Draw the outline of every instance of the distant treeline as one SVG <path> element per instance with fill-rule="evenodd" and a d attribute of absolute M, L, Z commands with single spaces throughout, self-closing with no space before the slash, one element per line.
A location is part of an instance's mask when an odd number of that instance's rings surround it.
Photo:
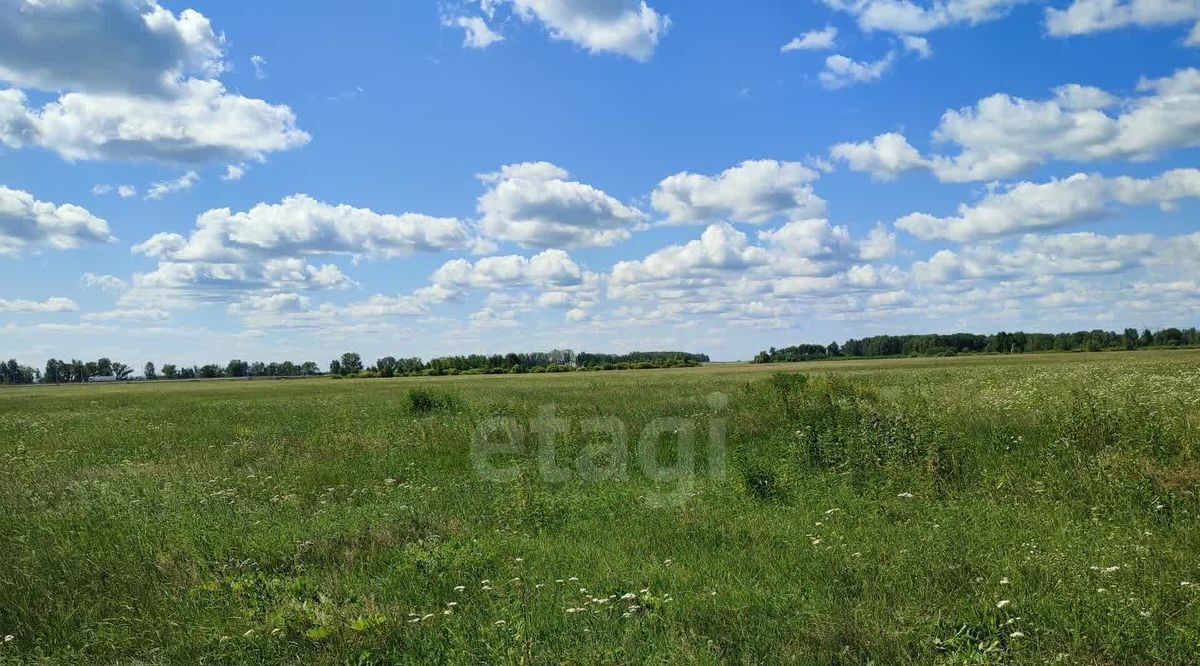
<path fill-rule="evenodd" d="M 328 374 L 336 376 L 377 377 L 564 372 L 584 370 L 620 370 L 694 366 L 709 361 L 708 355 L 669 351 L 615 354 L 575 353 L 569 349 L 546 352 L 438 357 L 426 362 L 419 358 L 399 358 L 388 356 L 377 359 L 373 365 L 366 366 L 358 353 L 347 353 L 329 363 Z M 232 378 L 313 376 L 325 374 L 316 362 L 249 362 L 235 358 L 225 364 L 185 365 L 165 364 L 158 370 L 154 363 L 145 363 L 142 378 L 149 380 L 178 380 Z M 96 361 L 63 361 L 50 358 L 43 372 L 15 361 L 0 362 L 0 384 L 77 383 L 100 380 L 127 380 L 133 375 L 133 369 L 125 364 L 102 358 Z"/>
<path fill-rule="evenodd" d="M 571 350 L 553 350 L 549 352 L 518 353 L 437 357 L 425 363 L 419 358 L 394 358 L 389 356 L 377 359 L 373 366 L 365 368 L 358 354 L 346 354 L 330 363 L 330 374 L 364 376 L 429 376 L 471 374 L 501 374 L 640 369 L 695 366 L 710 360 L 707 355 L 673 351 L 640 352 L 618 355 L 614 354 L 578 353 Z"/>
<path fill-rule="evenodd" d="M 905 356 L 948 356 L 977 353 L 1020 353 L 1085 351 L 1129 350 L 1157 347 L 1200 346 L 1200 331 L 1193 327 L 1188 329 L 1166 328 L 1153 332 L 1147 329 L 1126 328 L 1123 332 L 1096 330 L 1054 334 L 1050 333 L 1003 332 L 988 335 L 963 333 L 908 335 L 896 336 L 884 335 L 848 340 L 842 344 L 834 342 L 827 345 L 805 344 L 764 351 L 755 356 L 754 363 L 792 362 L 851 357 L 870 358 Z"/>

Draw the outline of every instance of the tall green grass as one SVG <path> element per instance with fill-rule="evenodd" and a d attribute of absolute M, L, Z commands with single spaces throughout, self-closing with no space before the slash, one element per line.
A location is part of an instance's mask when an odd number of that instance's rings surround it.
<path fill-rule="evenodd" d="M 1200 464 L 1200 353 L 1110 354 L 757 368 L 728 366 L 647 372 L 380 380 L 188 383 L 15 389 L 0 392 L 0 639 L 0 663 L 631 663 L 1193 663 L 1200 648 Z M 535 446 L 496 459 L 520 471 L 511 482 L 492 482 L 476 474 L 471 445 L 478 423 L 497 417 L 530 427 L 548 408 L 572 425 L 554 441 L 558 465 L 571 471 L 603 443 L 585 420 L 616 417 L 627 430 L 624 475 L 547 480 Z M 641 471 L 638 437 L 647 425 L 665 416 L 693 424 L 700 446 L 715 427 L 726 432 L 725 471 L 713 474 L 702 449 L 691 485 L 664 481 Z M 669 430 L 657 450 L 666 459 L 681 453 Z"/>

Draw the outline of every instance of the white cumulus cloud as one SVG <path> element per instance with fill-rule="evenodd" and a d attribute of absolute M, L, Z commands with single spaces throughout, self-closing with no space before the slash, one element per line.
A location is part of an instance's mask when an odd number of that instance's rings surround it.
<path fill-rule="evenodd" d="M 1070 84 L 1056 88 L 1051 99 L 1038 101 L 997 94 L 979 100 L 974 106 L 946 111 L 933 135 L 934 143 L 957 147 L 957 153 L 922 156 L 901 134 L 889 133 L 867 142 L 836 144 L 831 155 L 848 163 L 851 169 L 870 172 L 877 178 L 890 179 L 908 170 L 931 170 L 941 181 L 960 182 L 1009 177 L 1051 160 L 1089 162 L 1122 159 L 1142 161 L 1154 159 L 1168 150 L 1200 146 L 1200 70 L 1188 67 L 1160 79 L 1143 79 L 1138 85 L 1138 95 L 1123 99 L 1095 87 Z"/>
<path fill-rule="evenodd" d="M 525 246 L 543 248 L 561 248 L 607 246 L 630 237 L 632 230 L 644 224 L 647 218 L 646 214 L 589 185 L 569 180 L 568 172 L 546 161 L 506 165 L 497 172 L 481 175 L 481 180 L 490 187 L 478 200 L 479 226 L 485 234 L 497 239 L 515 242 Z"/>
<path fill-rule="evenodd" d="M 786 52 L 798 50 L 826 50 L 836 47 L 837 27 L 828 26 L 823 29 L 809 31 L 798 37 L 794 38 L 781 47 L 781 51 Z"/>
<path fill-rule="evenodd" d="M 879 80 L 892 66 L 896 55 L 892 51 L 877 61 L 858 61 L 841 54 L 832 55 L 826 58 L 824 68 L 818 75 L 822 85 L 829 89 L 836 89 L 843 88 L 857 84 Z"/>
<path fill-rule="evenodd" d="M 940 217 L 923 213 L 914 213 L 901 218 L 896 223 L 897 227 L 925 240 L 939 239 L 963 242 L 1050 228 L 1112 216 L 1114 203 L 1128 206 L 1154 204 L 1169 210 L 1179 199 L 1200 197 L 1200 169 L 1178 169 L 1147 179 L 1124 177 L 1109 178 L 1097 175 L 1076 174 L 1064 179 L 1039 183 L 1021 182 L 999 192 L 993 192 L 975 205 L 960 204 L 956 216 Z"/>
<path fill-rule="evenodd" d="M 819 217 L 825 214 L 826 202 L 814 193 L 811 183 L 819 177 L 818 173 L 798 162 L 781 162 L 774 160 L 750 160 L 730 168 L 714 176 L 709 176 L 684 172 L 673 175 L 661 181 L 651 196 L 651 206 L 671 224 L 707 224 L 724 221 L 760 224 L 781 218 L 789 219 Z"/>
<path fill-rule="evenodd" d="M 72 204 L 56 204 L 37 200 L 29 193 L 0 185 L 0 256 L 16 254 L 25 249 L 73 249 L 89 243 L 102 243 L 116 240 L 111 234 L 107 222 L 79 206 Z"/>

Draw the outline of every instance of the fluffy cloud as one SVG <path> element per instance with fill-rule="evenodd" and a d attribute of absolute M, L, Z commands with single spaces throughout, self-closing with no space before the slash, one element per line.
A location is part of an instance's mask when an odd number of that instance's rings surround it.
<path fill-rule="evenodd" d="M 197 217 L 195 229 L 188 238 L 168 233 L 158 234 L 133 247 L 134 252 L 173 261 L 242 262 L 257 258 L 286 257 L 306 255 L 341 255 L 395 257 L 417 252 L 470 248 L 472 240 L 465 226 L 458 219 L 435 217 L 413 213 L 387 214 L 343 204 L 334 205 L 318 201 L 306 195 L 298 194 L 286 198 L 277 204 L 260 203 L 247 211 L 235 213 L 226 208 L 209 210 Z"/>
<path fill-rule="evenodd" d="M 780 218 L 802 218 L 819 217 L 825 214 L 825 202 L 813 192 L 811 184 L 819 174 L 799 163 L 770 160 L 745 161 L 715 176 L 708 176 L 683 172 L 664 179 L 651 195 L 651 206 L 666 217 L 666 222 L 672 224 L 708 224 L 725 221 L 761 224 Z"/>
<path fill-rule="evenodd" d="M 843 227 L 833 227 L 823 220 L 802 220 L 758 234 L 763 245 L 752 245 L 744 234 L 724 224 L 710 226 L 699 240 L 664 248 L 639 261 L 620 262 L 614 266 L 609 282 L 609 299 L 634 303 L 617 311 L 621 318 L 642 321 L 672 320 L 680 323 L 694 316 L 710 321 L 717 317 L 727 326 L 782 327 L 789 318 L 818 315 L 837 318 L 869 308 L 894 310 L 910 302 L 900 291 L 906 275 L 894 266 L 861 263 L 890 252 L 875 246 L 894 244 L 881 229 L 871 241 L 854 241 Z"/>
<path fill-rule="evenodd" d="M 725 222 L 707 227 L 699 239 L 682 245 L 674 245 L 661 249 L 638 261 L 622 261 L 615 264 L 612 270 L 611 284 L 617 287 L 678 278 L 700 274 L 748 268 L 767 263 L 767 252 L 762 248 L 750 245 L 746 235 Z"/>
<path fill-rule="evenodd" d="M 517 255 L 486 257 L 473 262 L 463 259 L 456 259 L 444 264 L 432 276 L 433 283 L 452 289 L 474 288 L 495 289 L 514 286 L 565 287 L 580 285 L 583 281 L 584 270 L 562 250 L 550 249 L 528 258 Z"/>
<path fill-rule="evenodd" d="M 504 39 L 503 35 L 492 30 L 484 19 L 480 17 L 459 16 L 445 19 L 444 24 L 456 26 L 464 30 L 464 39 L 463 44 L 464 48 L 484 49 Z"/>
<path fill-rule="evenodd" d="M 163 261 L 152 272 L 134 274 L 129 289 L 121 296 L 119 303 L 124 308 L 163 308 L 188 307 L 198 303 L 217 303 L 241 300 L 253 295 L 264 295 L 284 291 L 333 289 L 349 287 L 353 283 L 333 264 L 314 266 L 294 257 L 258 263 L 181 262 Z"/>
<path fill-rule="evenodd" d="M 901 34 L 919 34 L 954 25 L 974 25 L 994 20 L 1003 16 L 1014 6 L 1020 4 L 1025 0 L 943 0 L 922 5 L 910 0 L 823 0 L 830 8 L 848 13 L 855 17 L 860 28 L 866 31 L 880 31 Z"/>
<path fill-rule="evenodd" d="M 550 163 L 537 162 L 507 165 L 498 172 L 482 175 L 480 179 L 491 187 L 479 198 L 480 228 L 489 236 L 531 247 L 555 248 L 608 246 L 630 237 L 631 231 L 646 223 L 646 214 L 589 185 L 568 180 L 568 172 Z"/>
<path fill-rule="evenodd" d="M 235 213 L 227 209 L 212 209 L 197 217 L 195 228 L 188 237 L 172 233 L 159 233 L 133 247 L 133 252 L 161 260 L 154 271 L 134 275 L 129 289 L 120 299 L 123 306 L 177 307 L 202 302 L 246 302 L 247 298 L 305 291 L 342 289 L 355 284 L 334 264 L 315 265 L 307 260 L 316 256 L 340 256 L 392 258 L 419 252 L 471 248 L 475 241 L 458 219 L 433 217 L 414 213 L 386 214 L 347 205 L 331 205 L 304 195 L 293 195 L 276 204 L 260 203 L 247 211 Z"/>
<path fill-rule="evenodd" d="M 80 281 L 81 285 L 88 288 L 98 288 L 104 291 L 121 291 L 125 289 L 126 283 L 121 278 L 111 275 L 103 275 L 89 272 L 82 275 Z"/>
<path fill-rule="evenodd" d="M 959 147 L 958 154 L 922 157 L 901 134 L 883 134 L 868 142 L 836 144 L 831 152 L 833 158 L 847 162 L 852 169 L 871 172 L 877 178 L 890 179 L 907 170 L 930 170 L 942 181 L 959 182 L 1008 177 L 1053 159 L 1086 162 L 1119 159 L 1150 160 L 1169 150 L 1200 145 L 1200 70 L 1188 67 L 1161 79 L 1143 79 L 1138 86 L 1139 95 L 1123 100 L 1097 88 L 1072 84 L 1055 89 L 1053 99 L 1034 101 L 998 94 L 981 99 L 974 107 L 946 111 L 933 135 L 935 142 Z"/>
<path fill-rule="evenodd" d="M 137 189 L 135 186 L 125 184 L 114 186 L 110 184 L 97 184 L 92 187 L 92 194 L 99 196 L 106 195 L 115 191 L 121 198 L 129 198 L 137 195 Z"/>
<path fill-rule="evenodd" d="M 153 0 L 62 1 L 10 0 L 0 4 L 0 78 L 17 86 L 45 90 L 85 90 L 107 93 L 147 94 L 169 94 L 172 83 L 185 74 L 216 75 L 224 69 L 222 61 L 223 37 L 214 31 L 207 17 L 189 8 L 177 16 Z"/>
<path fill-rule="evenodd" d="M 1086 34 L 1117 29 L 1131 26 L 1148 27 L 1171 25 L 1200 21 L 1200 3 L 1193 0 L 1074 0 L 1066 9 L 1047 8 L 1045 12 L 1047 33 L 1060 37 Z"/>
<path fill-rule="evenodd" d="M 0 78 L 19 87 L 66 93 L 38 108 L 30 107 L 26 95 L 18 89 L 0 90 L 0 143 L 13 147 L 39 146 L 56 152 L 66 160 L 151 160 L 187 164 L 224 160 L 261 160 L 268 153 L 304 145 L 310 137 L 296 126 L 296 118 L 289 107 L 229 93 L 216 77 L 226 68 L 222 60 L 224 40 L 201 13 L 186 9 L 177 16 L 152 0 L 9 0 L 0 6 Z"/>
<path fill-rule="evenodd" d="M 835 310 L 848 308 L 844 298 L 869 300 L 872 294 L 895 290 L 903 281 L 903 272 L 894 267 L 869 263 L 895 254 L 895 237 L 879 227 L 865 240 L 854 240 L 846 228 L 831 226 L 826 220 L 798 220 L 758 233 L 759 244 L 751 243 L 749 237 L 726 223 L 710 225 L 697 240 L 660 249 L 641 260 L 617 262 L 608 280 L 608 295 L 611 300 L 648 304 L 650 308 L 635 307 L 625 310 L 621 316 L 641 320 L 686 320 L 689 316 L 718 317 L 730 326 L 780 326 L 787 318 L 833 307 L 831 299 L 838 300 Z"/>
<path fill-rule="evenodd" d="M 488 290 L 488 303 L 495 310 L 500 298 L 520 298 L 523 310 L 531 310 L 535 306 L 577 310 L 584 313 L 598 302 L 600 276 L 586 271 L 565 252 L 555 249 L 549 249 L 528 258 L 517 255 L 487 257 L 473 262 L 457 258 L 444 264 L 431 277 L 431 286 L 417 291 L 413 296 L 427 303 L 464 297 L 470 289 Z M 506 310 L 512 311 L 512 303 L 505 303 Z M 529 292 L 537 292 L 536 298 Z"/>
<path fill-rule="evenodd" d="M 876 180 L 893 180 L 904 172 L 929 166 L 929 162 L 923 158 L 918 150 L 909 144 L 903 135 L 896 133 L 886 133 L 877 136 L 869 142 L 857 143 L 840 143 L 833 146 L 829 152 L 834 159 L 846 162 L 852 170 L 870 173 Z"/>
<path fill-rule="evenodd" d="M 289 107 L 227 93 L 220 81 L 191 79 L 174 85 L 175 94 L 168 97 L 138 97 L 115 94 L 68 93 L 38 109 L 28 108 L 25 96 L 17 90 L 0 91 L 0 142 L 16 148 L 31 144 L 53 150 L 67 160 L 150 160 L 193 165 L 213 161 L 262 160 L 267 153 L 295 148 L 308 142 L 310 136 L 296 126 L 296 118 Z"/>
<path fill-rule="evenodd" d="M 244 176 L 247 169 L 246 164 L 231 164 L 226 166 L 226 171 L 221 177 L 222 181 L 230 182 L 239 180 Z"/>
<path fill-rule="evenodd" d="M 896 55 L 890 51 L 884 58 L 873 62 L 864 62 L 855 60 L 840 54 L 832 55 L 826 58 L 824 69 L 819 73 L 819 79 L 824 87 L 831 89 L 837 89 L 847 87 L 855 84 L 875 81 L 881 78 L 892 66 Z"/>
<path fill-rule="evenodd" d="M 0 313 L 50 313 L 73 312 L 78 310 L 78 306 L 70 299 L 58 297 L 51 297 L 44 301 L 34 301 L 19 299 L 0 299 Z"/>
<path fill-rule="evenodd" d="M 793 39 L 781 47 L 781 51 L 786 52 L 798 50 L 826 50 L 836 47 L 837 28 L 829 25 L 823 29 L 806 32 L 801 36 Z"/>
<path fill-rule="evenodd" d="M 660 14 L 642 0 L 589 0 L 585 2 L 570 0 L 510 0 L 517 16 L 526 21 L 537 21 L 543 24 L 553 39 L 569 41 L 582 47 L 592 53 L 611 52 L 644 61 L 651 57 L 660 39 L 670 26 L 670 18 Z"/>
<path fill-rule="evenodd" d="M 905 35 L 901 37 L 901 42 L 905 50 L 916 54 L 923 59 L 931 57 L 933 52 L 928 40 L 926 38 L 910 35 Z"/>
<path fill-rule="evenodd" d="M 110 234 L 107 222 L 79 206 L 71 204 L 56 204 L 37 200 L 29 193 L 0 186 L 0 255 L 11 255 L 30 248 L 74 249 L 88 243 L 109 242 L 116 239 Z"/>
<path fill-rule="evenodd" d="M 961 242 L 1050 228 L 1111 216 L 1111 204 L 1134 205 L 1156 204 L 1169 211 L 1178 199 L 1200 197 L 1200 169 L 1177 169 L 1146 180 L 1124 177 L 1108 178 L 1098 175 L 1076 174 L 1064 179 L 1040 183 L 1021 182 L 1001 192 L 993 192 L 975 205 L 960 204 L 957 216 L 941 218 L 924 213 L 913 213 L 898 220 L 895 226 L 924 240 L 941 239 Z"/>
<path fill-rule="evenodd" d="M 927 260 L 915 262 L 912 268 L 913 276 L 922 283 L 951 284 L 974 280 L 994 280 L 1066 275 L 1080 276 L 1116 273 L 1144 267 L 1159 268 L 1179 265 L 1180 260 L 1200 237 L 1196 235 L 1162 238 L 1147 234 L 1105 236 L 1088 232 L 1066 234 L 1023 236 L 1014 248 L 1004 249 L 993 243 L 964 247 L 956 251 L 940 250 Z"/>

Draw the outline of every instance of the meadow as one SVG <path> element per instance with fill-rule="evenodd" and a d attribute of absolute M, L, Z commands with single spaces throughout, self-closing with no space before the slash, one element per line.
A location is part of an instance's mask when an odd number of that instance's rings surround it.
<path fill-rule="evenodd" d="M 902 663 L 1196 663 L 1200 651 L 1200 352 L 1180 350 L 747 365 L 600 373 L 352 380 L 253 380 L 22 387 L 0 390 L 0 664 L 783 663 L 891 664 Z"/>

